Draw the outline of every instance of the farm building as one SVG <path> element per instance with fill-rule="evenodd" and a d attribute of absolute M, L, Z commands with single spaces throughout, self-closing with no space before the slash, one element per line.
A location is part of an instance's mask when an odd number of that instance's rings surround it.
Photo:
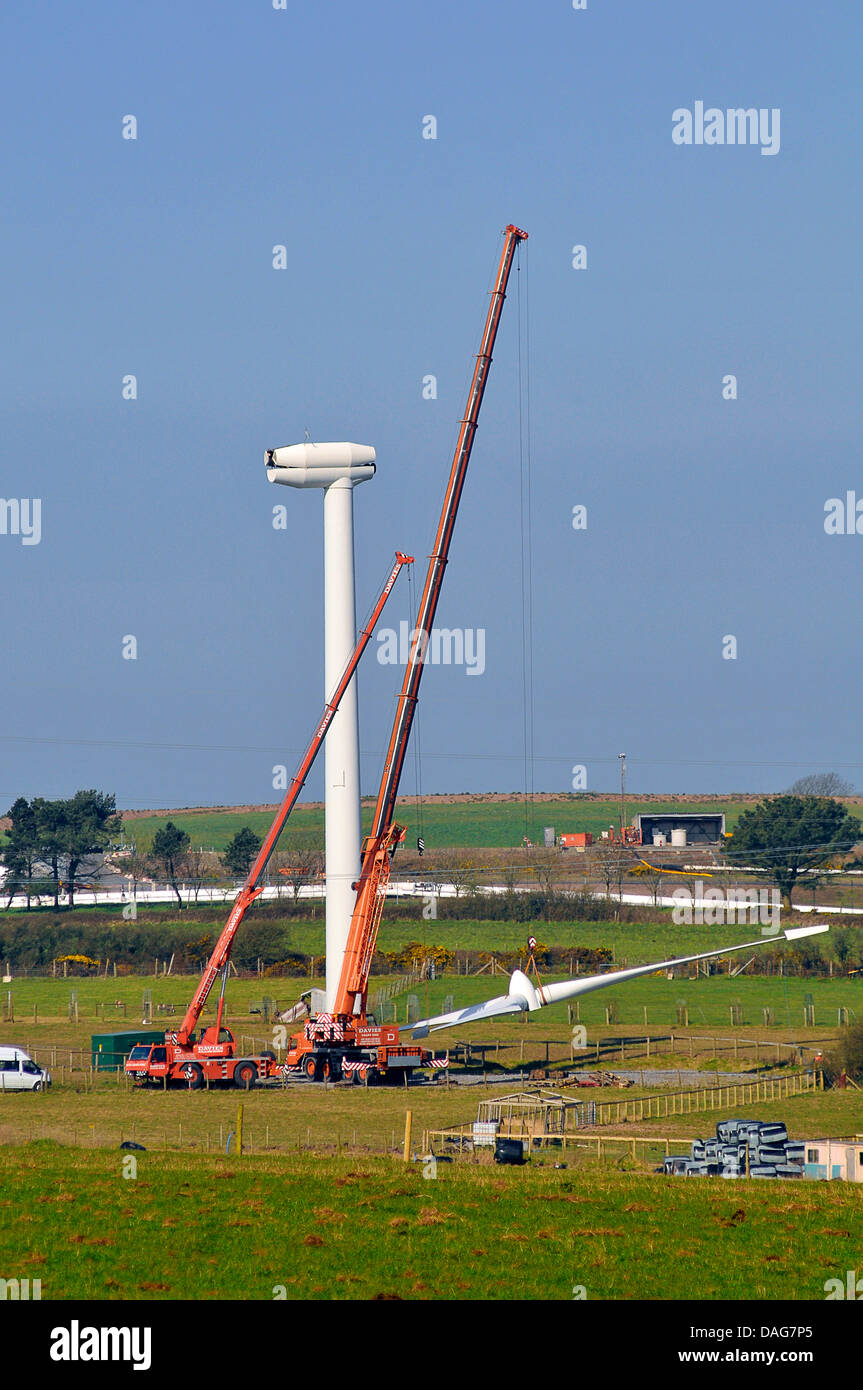
<path fill-rule="evenodd" d="M 858 1135 L 853 1138 L 816 1139 L 805 1141 L 804 1173 L 807 1178 L 828 1179 L 856 1182 L 863 1182 L 863 1136 Z"/>
<path fill-rule="evenodd" d="M 648 846 L 657 845 L 679 846 L 713 844 L 718 844 L 725 833 L 725 813 L 704 813 L 698 814 L 676 813 L 660 814 L 636 814 L 633 822 L 641 844 Z"/>

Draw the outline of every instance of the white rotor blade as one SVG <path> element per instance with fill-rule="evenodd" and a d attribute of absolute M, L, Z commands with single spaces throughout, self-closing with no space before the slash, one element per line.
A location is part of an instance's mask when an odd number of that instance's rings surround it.
<path fill-rule="evenodd" d="M 539 986 L 530 981 L 522 971 L 515 971 L 510 980 L 510 993 L 484 1002 L 404 1026 L 402 1031 L 411 1031 L 415 1041 L 442 1029 L 484 1020 L 489 1018 L 531 1010 L 662 970 L 744 950 L 822 933 L 830 929 L 828 924 L 816 924 L 810 926 L 786 929 L 778 936 L 762 938 L 685 957 L 680 957 L 595 976 L 590 976 Z"/>

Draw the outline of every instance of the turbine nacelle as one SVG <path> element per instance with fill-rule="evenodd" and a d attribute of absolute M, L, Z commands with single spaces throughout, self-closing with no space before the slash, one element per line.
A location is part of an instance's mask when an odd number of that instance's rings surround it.
<path fill-rule="evenodd" d="M 306 442 L 265 450 L 265 463 L 269 482 L 295 487 L 327 487 L 336 482 L 347 482 L 352 485 L 374 477 L 376 454 L 374 447 L 347 442 Z"/>

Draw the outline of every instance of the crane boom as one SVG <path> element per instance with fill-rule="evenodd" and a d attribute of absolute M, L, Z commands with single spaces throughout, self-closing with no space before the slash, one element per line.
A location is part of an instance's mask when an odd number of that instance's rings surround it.
<path fill-rule="evenodd" d="M 263 889 L 258 884 L 324 740 L 328 730 L 402 568 L 414 562 L 412 557 L 396 551 L 396 558 L 351 656 L 328 702 L 309 745 L 290 783 L 289 787 L 236 899 L 226 924 L 216 944 L 177 1034 L 177 1043 L 182 1046 L 187 1045 L 211 990 L 220 973 L 226 970 L 231 948 L 238 929 L 250 905 Z"/>
<path fill-rule="evenodd" d="M 430 640 L 459 504 L 468 466 L 516 247 L 527 238 L 527 233 L 510 224 L 504 231 L 504 242 L 481 343 L 470 386 L 465 414 L 461 422 L 452 465 L 418 614 L 412 644 L 388 749 L 371 829 L 371 837 L 382 834 L 392 821 L 426 653 Z"/>
<path fill-rule="evenodd" d="M 417 618 L 411 648 L 387 752 L 370 835 L 364 842 L 361 875 L 334 1007 L 335 1015 L 365 1014 L 369 967 L 375 946 L 392 856 L 405 831 L 393 823 L 397 796 L 427 650 L 431 635 L 458 509 L 466 475 L 512 265 L 518 244 L 527 238 L 527 233 L 511 224 L 506 227 L 502 252 L 460 429 Z"/>

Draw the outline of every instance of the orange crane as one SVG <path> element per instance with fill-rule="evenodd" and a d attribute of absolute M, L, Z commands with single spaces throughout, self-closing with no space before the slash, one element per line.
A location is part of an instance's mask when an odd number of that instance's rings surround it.
<path fill-rule="evenodd" d="M 230 1083 L 247 1088 L 260 1079 L 283 1073 L 272 1052 L 255 1057 L 237 1057 L 234 1035 L 223 1024 L 225 993 L 231 950 L 238 930 L 251 904 L 263 890 L 260 880 L 317 755 L 402 568 L 413 563 L 413 557 L 397 551 L 396 558 L 354 650 L 316 728 L 314 734 L 239 893 L 179 1028 L 166 1032 L 164 1044 L 136 1044 L 124 1068 L 140 1082 L 182 1081 L 189 1089 L 199 1089 L 205 1082 Z M 206 1000 L 220 975 L 221 985 L 215 1023 L 202 1030 L 199 1039 L 195 1034 Z"/>
<path fill-rule="evenodd" d="M 451 542 L 515 252 L 528 234 L 511 224 L 504 230 L 504 243 L 451 468 L 394 721 L 370 833 L 363 843 L 361 873 L 333 1013 L 321 1014 L 307 1022 L 303 1033 L 291 1037 L 287 1057 L 288 1065 L 318 1080 L 350 1072 L 385 1077 L 388 1072 L 402 1074 L 418 1066 L 440 1066 L 445 1064 L 416 1046 L 400 1043 L 397 1025 L 378 1025 L 367 1016 L 368 980 L 394 854 L 406 831 L 394 819 L 398 789 Z"/>

